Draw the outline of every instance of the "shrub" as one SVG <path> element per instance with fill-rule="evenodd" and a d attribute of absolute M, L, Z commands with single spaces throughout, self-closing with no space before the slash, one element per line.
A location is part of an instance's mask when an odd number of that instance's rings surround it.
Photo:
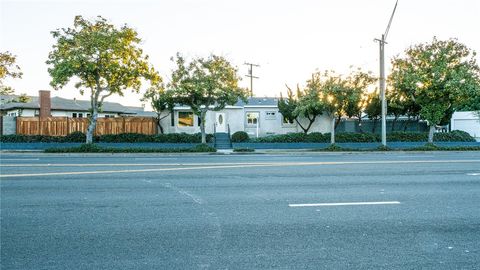
<path fill-rule="evenodd" d="M 325 136 L 328 134 L 325 134 L 325 135 L 319 132 L 313 132 L 308 134 L 307 133 L 306 140 L 307 142 L 318 143 L 325 143 L 330 141 L 330 136 Z"/>
<path fill-rule="evenodd" d="M 427 133 L 415 132 L 401 132 L 398 131 L 387 134 L 387 141 L 404 142 L 423 142 L 428 140 L 428 135 Z"/>
<path fill-rule="evenodd" d="M 85 142 L 86 140 L 86 135 L 83 133 L 79 131 L 78 131 L 71 133 L 64 137 L 64 141 L 67 142 Z"/>
<path fill-rule="evenodd" d="M 45 149 L 45 153 L 170 153 L 193 152 L 216 152 L 216 149 L 205 144 L 200 144 L 190 148 L 121 148 L 105 147 L 99 146 L 95 144 L 83 144 L 76 147 L 54 148 L 49 148 Z"/>
<path fill-rule="evenodd" d="M 380 141 L 380 137 L 376 134 L 368 133 L 336 133 L 335 136 L 335 142 L 337 143 L 352 142 L 360 142 L 364 143 L 373 142 L 378 142 Z M 326 133 L 325 135 L 329 138 L 330 138 L 330 133 Z"/>
<path fill-rule="evenodd" d="M 453 131 L 446 133 L 435 133 L 434 136 L 434 141 L 454 141 L 471 142 L 475 142 L 476 140 L 468 133 L 464 131 L 457 130 L 453 130 Z"/>
<path fill-rule="evenodd" d="M 243 131 L 238 131 L 234 133 L 233 133 L 231 137 L 231 141 L 234 142 L 245 142 L 249 141 L 249 137 L 248 133 L 247 133 Z"/>
<path fill-rule="evenodd" d="M 235 148 L 234 147 L 233 152 L 253 152 L 256 150 L 252 148 L 248 148 L 248 147 L 246 148 Z"/>

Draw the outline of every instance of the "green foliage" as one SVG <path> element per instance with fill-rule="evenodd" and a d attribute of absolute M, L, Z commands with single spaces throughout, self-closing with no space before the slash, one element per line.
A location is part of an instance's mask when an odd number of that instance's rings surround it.
<path fill-rule="evenodd" d="M 246 148 L 235 148 L 234 147 L 233 152 L 253 152 L 256 150 L 252 148 L 248 148 L 248 147 Z"/>
<path fill-rule="evenodd" d="M 335 134 L 335 141 L 340 143 L 349 142 L 354 142 L 358 143 L 367 142 L 379 142 L 380 138 L 378 134 L 366 133 L 339 133 Z M 331 135 L 327 133 L 326 135 L 330 136 Z"/>
<path fill-rule="evenodd" d="M 378 120 L 381 116 L 381 102 L 378 91 L 377 91 L 370 93 L 368 96 L 368 101 L 364 111 L 367 115 L 370 120 Z"/>
<path fill-rule="evenodd" d="M 149 135 L 133 133 L 124 133 L 122 134 L 116 134 L 97 136 L 94 139 L 95 142 L 122 143 L 197 143 L 201 142 L 201 133 L 193 134 L 179 133 L 165 134 Z M 56 136 L 52 136 L 36 135 L 32 136 L 18 135 L 4 135 L 0 136 L 0 142 L 23 143 L 46 142 L 85 142 L 85 134 L 78 132 L 74 132 L 64 137 Z M 213 134 L 207 134 L 207 142 L 213 142 Z"/>
<path fill-rule="evenodd" d="M 46 62 L 49 66 L 48 71 L 52 79 L 50 85 L 56 89 L 62 88 L 73 78 L 79 78 L 75 86 L 83 93 L 87 88 L 90 92 L 92 111 L 86 139 L 87 143 L 91 143 L 97 117 L 105 99 L 113 94 L 123 95 L 124 90 L 129 89 L 138 92 L 142 84 L 142 80 L 147 80 L 155 85 L 161 81 L 160 77 L 148 63 L 148 56 L 144 56 L 142 50 L 138 46 L 141 41 L 136 31 L 126 26 L 117 28 L 99 16 L 92 23 L 81 16 L 75 16 L 73 28 L 63 28 L 51 32 L 56 42 Z"/>
<path fill-rule="evenodd" d="M 294 114 L 297 107 L 298 102 L 292 90 L 287 86 L 287 98 L 285 99 L 282 94 L 281 92 L 280 94 L 280 98 L 277 105 L 279 110 L 279 111 L 284 118 L 293 123 L 293 122 L 297 120 L 298 115 Z"/>
<path fill-rule="evenodd" d="M 67 142 L 85 142 L 86 138 L 86 135 L 83 133 L 79 131 L 77 131 L 69 134 L 63 139 Z"/>
<path fill-rule="evenodd" d="M 185 60 L 179 53 L 176 57 L 171 59 L 176 63 L 176 68 L 172 74 L 172 79 L 167 88 L 172 91 L 173 100 L 177 103 L 189 106 L 196 115 L 200 117 L 201 123 L 200 127 L 202 135 L 202 142 L 205 142 L 205 120 L 206 112 L 210 110 L 217 111 L 222 110 L 227 105 L 233 105 L 240 99 L 246 101 L 248 94 L 248 90 L 238 87 L 238 82 L 240 78 L 237 74 L 237 69 L 232 66 L 229 61 L 220 56 L 211 55 L 207 58 L 197 58 L 187 64 Z"/>
<path fill-rule="evenodd" d="M 431 43 L 421 44 L 416 45 L 410 48 L 405 51 L 405 57 L 400 57 L 394 58 L 392 62 L 393 70 L 389 79 L 394 89 L 403 95 L 407 100 L 412 101 L 418 106 L 421 118 L 428 121 L 432 125 L 437 125 L 443 122 L 449 122 L 451 117 L 452 113 L 480 96 L 480 69 L 475 60 L 475 53 L 464 45 L 453 39 L 444 41 L 439 41 L 435 37 Z"/>
<path fill-rule="evenodd" d="M 157 119 L 157 125 L 160 133 L 164 133 L 163 127 L 161 125 L 161 120 L 173 113 L 174 103 L 173 97 L 172 95 L 172 91 L 165 91 L 163 84 L 158 85 L 150 87 L 143 96 L 142 101 L 149 101 L 153 109 L 157 114 L 156 121 Z"/>
<path fill-rule="evenodd" d="M 297 92 L 298 100 L 297 105 L 293 113 L 295 116 L 303 118 L 308 120 L 308 123 L 306 127 L 303 126 L 300 121 L 297 121 L 298 124 L 304 132 L 304 133 L 308 133 L 317 116 L 322 115 L 324 110 L 324 106 L 320 98 L 320 90 L 317 84 L 307 83 L 306 88 L 302 91 L 297 85 Z"/>
<path fill-rule="evenodd" d="M 238 131 L 234 133 L 233 133 L 231 137 L 231 142 L 248 142 L 250 138 L 249 137 L 248 133 L 247 133 L 243 131 Z"/>
<path fill-rule="evenodd" d="M 5 52 L 0 52 L 0 95 L 13 95 L 14 91 L 12 88 L 3 84 L 5 79 L 8 77 L 15 78 L 21 78 L 23 74 L 22 73 L 19 66 L 15 64 L 16 60 L 16 56 L 11 54 L 11 53 L 7 51 Z"/>
<path fill-rule="evenodd" d="M 464 131 L 457 130 L 453 130 L 453 131 L 446 133 L 435 133 L 434 138 L 435 141 L 442 141 L 446 142 L 451 141 L 470 142 L 475 142 L 476 140 L 468 133 Z"/>
<path fill-rule="evenodd" d="M 379 146 L 374 150 L 379 151 L 393 151 L 394 149 L 387 146 L 381 145 Z"/>
<path fill-rule="evenodd" d="M 122 148 L 104 147 L 94 144 L 83 144 L 77 147 L 59 148 L 49 148 L 44 151 L 47 153 L 166 153 L 197 152 L 216 152 L 216 149 L 205 144 L 200 144 L 190 148 Z"/>

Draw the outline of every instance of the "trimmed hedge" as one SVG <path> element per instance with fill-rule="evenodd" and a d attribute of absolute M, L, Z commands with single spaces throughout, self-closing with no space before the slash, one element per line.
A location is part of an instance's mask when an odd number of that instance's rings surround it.
<path fill-rule="evenodd" d="M 253 139 L 250 140 L 253 142 L 278 143 L 295 143 L 299 142 L 312 143 L 330 143 L 330 133 L 323 134 L 316 132 L 307 134 L 301 133 L 294 133 L 275 135 Z M 379 134 L 365 133 L 335 133 L 335 142 L 339 143 L 356 142 L 360 143 L 381 142 L 381 138 Z M 394 132 L 387 135 L 387 141 L 392 142 L 424 142 L 428 141 L 428 133 L 412 132 Z M 475 142 L 475 139 L 466 132 L 457 130 L 446 133 L 434 133 L 434 141 L 441 142 Z"/>
<path fill-rule="evenodd" d="M 247 133 L 243 131 L 238 131 L 234 133 L 233 133 L 231 137 L 231 142 L 247 142 L 249 141 L 249 137 L 248 133 Z"/>
<path fill-rule="evenodd" d="M 184 152 L 188 153 L 199 152 L 216 152 L 216 149 L 205 144 L 200 144 L 196 146 L 189 148 L 122 148 L 104 147 L 94 144 L 83 144 L 77 147 L 55 148 L 49 148 L 45 149 L 45 153 L 179 153 Z"/>
<path fill-rule="evenodd" d="M 129 143 L 141 143 L 145 142 L 164 143 L 201 143 L 201 133 L 194 134 L 178 133 L 167 134 L 149 135 L 134 133 L 125 133 L 122 134 L 95 136 L 94 142 Z M 232 136 L 232 142 L 243 142 L 280 143 L 297 143 L 301 142 L 312 143 L 330 143 L 330 133 L 321 134 L 323 133 L 313 132 L 308 134 L 300 133 L 290 133 L 257 138 L 250 138 L 246 132 L 235 132 Z M 35 135 L 34 136 L 16 135 L 4 135 L 0 136 L 0 142 L 20 143 L 43 142 L 85 142 L 85 134 L 79 132 L 75 132 L 64 137 Z M 338 143 L 355 142 L 364 143 L 381 141 L 380 135 L 369 133 L 335 133 L 335 141 Z M 428 133 L 410 132 L 394 132 L 387 135 L 387 141 L 392 142 L 426 142 L 428 139 Z M 455 130 L 448 133 L 434 133 L 434 142 L 476 142 L 467 132 Z M 207 134 L 207 142 L 213 142 L 213 134 Z"/>
<path fill-rule="evenodd" d="M 201 133 L 192 134 L 180 133 L 149 135 L 134 133 L 124 133 L 122 134 L 115 134 L 96 136 L 94 138 L 94 142 L 128 143 L 156 142 L 157 143 L 201 143 Z M 0 136 L 0 142 L 21 143 L 44 142 L 86 142 L 86 135 L 80 132 L 75 132 L 65 136 L 53 136 L 35 135 L 31 136 L 21 135 L 4 135 Z M 207 142 L 213 142 L 213 134 L 207 134 Z"/>

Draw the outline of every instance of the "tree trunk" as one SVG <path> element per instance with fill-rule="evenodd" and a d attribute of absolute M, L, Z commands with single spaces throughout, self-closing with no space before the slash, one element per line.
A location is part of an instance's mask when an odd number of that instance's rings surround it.
<path fill-rule="evenodd" d="M 362 119 L 363 118 L 359 117 L 358 127 L 359 129 L 359 133 L 364 133 L 362 127 Z"/>
<path fill-rule="evenodd" d="M 335 122 L 335 127 L 334 125 L 335 131 L 338 126 L 341 120 L 341 116 L 338 116 L 338 117 Z"/>
<path fill-rule="evenodd" d="M 205 125 L 205 121 L 206 111 L 204 111 L 202 110 L 200 114 L 201 122 L 200 126 L 201 132 L 201 140 L 202 144 L 205 144 L 206 142 L 206 138 Z"/>
<path fill-rule="evenodd" d="M 374 135 L 376 130 L 377 119 L 373 119 L 372 132 Z"/>
<path fill-rule="evenodd" d="M 298 119 L 299 118 L 295 118 L 295 120 L 300 128 L 301 128 L 304 133 L 307 134 L 308 130 L 309 129 L 304 128 Z"/>
<path fill-rule="evenodd" d="M 435 125 L 431 124 L 433 125 L 430 125 L 428 140 L 428 143 L 433 143 L 433 139 L 435 131 Z"/>
<path fill-rule="evenodd" d="M 164 130 L 162 126 L 161 125 L 161 114 L 157 114 L 157 119 L 156 117 L 157 123 L 157 130 L 161 133 L 159 134 L 164 134 Z"/>
<path fill-rule="evenodd" d="M 335 144 L 335 124 L 336 120 L 335 117 L 332 117 L 331 122 L 331 143 L 332 145 Z"/>
<path fill-rule="evenodd" d="M 394 132 L 395 131 L 395 127 L 396 121 L 397 121 L 399 116 L 397 116 L 395 115 L 393 120 L 392 123 L 391 132 Z"/>
<path fill-rule="evenodd" d="M 96 126 L 98 116 L 98 112 L 97 103 L 95 102 L 93 107 L 92 110 L 92 114 L 89 120 L 90 120 L 89 126 L 88 126 L 87 130 L 86 139 L 86 143 L 89 144 L 93 143 L 93 136 Z"/>

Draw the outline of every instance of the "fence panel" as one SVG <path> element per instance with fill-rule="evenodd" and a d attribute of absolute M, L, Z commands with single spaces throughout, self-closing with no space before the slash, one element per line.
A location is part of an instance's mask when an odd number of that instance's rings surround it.
<path fill-rule="evenodd" d="M 84 133 L 86 133 L 90 121 L 86 118 L 49 117 L 45 117 L 41 118 L 37 117 L 17 117 L 17 134 L 24 135 L 39 135 L 64 136 L 77 131 Z M 98 118 L 96 128 L 94 134 L 97 135 L 115 134 L 126 133 L 140 133 L 150 135 L 156 134 L 157 132 L 155 119 L 150 117 L 118 117 L 116 118 Z"/>

